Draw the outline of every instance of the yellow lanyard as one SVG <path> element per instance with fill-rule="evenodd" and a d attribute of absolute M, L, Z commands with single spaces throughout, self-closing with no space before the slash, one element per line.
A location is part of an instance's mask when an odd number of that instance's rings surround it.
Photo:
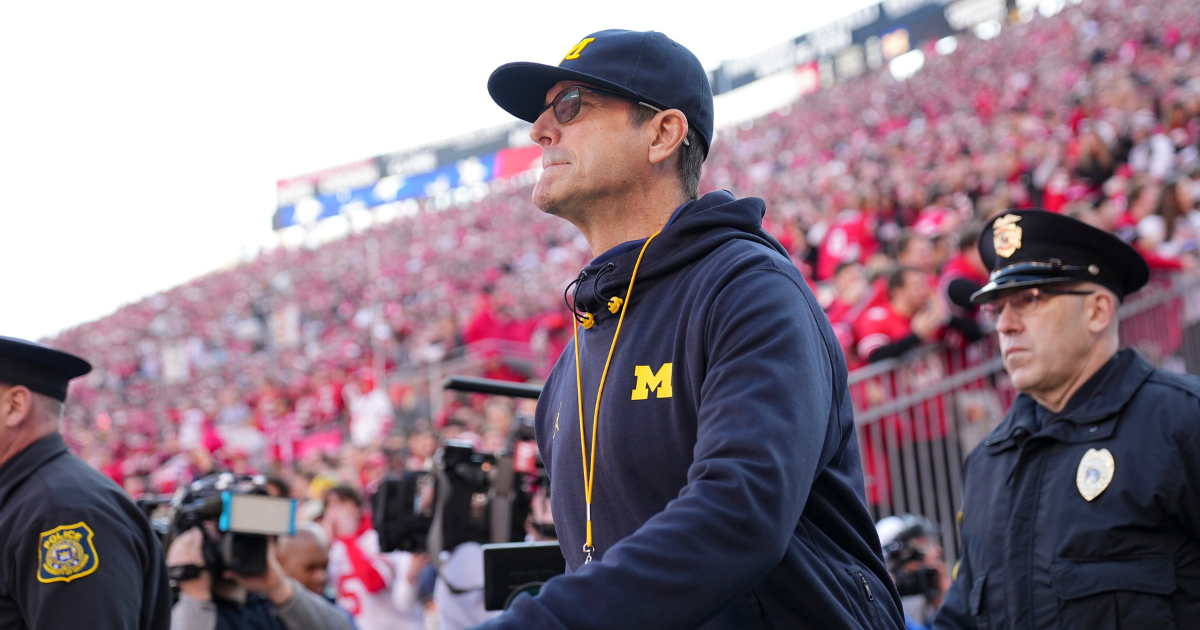
<path fill-rule="evenodd" d="M 630 281 L 602 374 L 595 406 L 592 429 L 592 441 L 590 463 L 584 433 L 584 423 L 579 346 L 578 321 L 574 326 L 575 365 L 576 369 L 577 391 L 582 460 L 585 489 L 586 511 L 586 542 L 582 549 L 586 554 L 585 564 L 592 562 L 593 547 L 591 510 L 595 473 L 595 456 L 598 420 L 601 398 L 606 377 L 629 302 L 639 266 L 643 256 L 649 244 L 662 230 L 649 237 L 640 252 L 632 272 Z"/>

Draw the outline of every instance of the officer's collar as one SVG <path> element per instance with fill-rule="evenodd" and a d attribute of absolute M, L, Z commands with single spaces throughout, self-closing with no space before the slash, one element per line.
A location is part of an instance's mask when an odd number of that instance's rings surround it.
<path fill-rule="evenodd" d="M 0 509 L 4 506 L 10 493 L 46 462 L 68 451 L 67 447 L 61 435 L 56 432 L 33 443 L 0 467 Z"/>
<path fill-rule="evenodd" d="M 1154 367 L 1139 354 L 1136 349 L 1127 348 L 1117 352 L 1072 398 L 1060 413 L 1051 415 L 1048 419 L 1049 423 L 1060 418 L 1078 424 L 1092 423 L 1115 414 L 1123 408 L 1153 371 Z"/>
<path fill-rule="evenodd" d="M 1080 388 L 1060 413 L 1048 415 L 1044 429 L 1061 420 L 1077 425 L 1090 424 L 1116 414 L 1124 407 L 1154 370 L 1153 366 L 1133 348 L 1126 348 L 1118 352 Z M 991 453 L 1008 448 L 1020 429 L 1030 434 L 1040 431 L 1036 416 L 1039 404 L 1030 396 L 1022 393 L 1016 398 L 1005 419 L 983 442 Z"/>

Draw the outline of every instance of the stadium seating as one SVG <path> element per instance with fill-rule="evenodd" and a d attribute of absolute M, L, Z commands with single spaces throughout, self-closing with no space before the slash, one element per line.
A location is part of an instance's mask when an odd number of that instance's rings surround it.
<path fill-rule="evenodd" d="M 591 255 L 575 228 L 534 208 L 527 185 L 497 185 L 482 201 L 439 210 L 427 202 L 419 213 L 315 248 L 277 249 L 230 269 L 218 271 L 63 332 L 48 342 L 89 358 L 97 369 L 73 389 L 65 427 L 70 442 L 86 459 L 136 492 L 168 490 L 218 459 L 231 468 L 341 473 L 349 458 L 377 473 L 381 443 L 362 449 L 339 445 L 348 406 L 377 389 L 370 368 L 379 360 L 391 376 L 378 387 L 396 410 L 392 446 L 404 446 L 404 433 L 440 426 L 459 409 L 429 400 L 424 370 L 475 348 L 480 369 L 493 376 L 517 379 L 542 377 L 571 332 L 561 290 Z M 1071 214 L 1133 240 L 1157 270 L 1194 269 L 1197 223 L 1194 177 L 1200 164 L 1200 14 L 1188 0 L 1153 3 L 1087 0 L 1052 17 L 1017 21 L 988 41 L 962 35 L 950 55 L 927 48 L 923 69 L 904 82 L 878 71 L 832 87 L 749 124 L 720 131 L 705 167 L 701 191 L 722 188 L 767 199 L 766 227 L 786 246 L 827 305 L 841 297 L 829 277 L 841 262 L 860 260 L 874 277 L 894 267 L 897 241 L 910 232 L 931 240 L 935 268 L 948 262 L 959 232 L 1008 207 L 1042 207 Z M 459 400 L 469 431 L 493 435 L 512 409 L 497 411 L 489 401 Z M 509 347 L 522 348 L 531 361 L 509 360 Z M 848 356 L 856 354 L 852 330 L 845 342 Z"/>

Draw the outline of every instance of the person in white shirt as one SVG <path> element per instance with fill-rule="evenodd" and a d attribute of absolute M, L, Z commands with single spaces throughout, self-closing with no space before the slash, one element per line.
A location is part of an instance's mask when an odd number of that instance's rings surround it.
<path fill-rule="evenodd" d="M 416 596 L 412 554 L 397 552 L 386 554 L 381 553 L 377 534 L 364 516 L 362 499 L 358 491 L 348 486 L 341 485 L 333 488 L 326 494 L 322 524 L 330 534 L 331 541 L 328 568 L 329 578 L 336 588 L 337 603 L 351 613 L 359 630 L 422 630 L 424 626 L 422 606 Z"/>

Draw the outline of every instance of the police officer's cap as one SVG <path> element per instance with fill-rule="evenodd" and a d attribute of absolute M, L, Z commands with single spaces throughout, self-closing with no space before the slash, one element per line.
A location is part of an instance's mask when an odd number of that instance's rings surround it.
<path fill-rule="evenodd" d="M 707 73 L 696 56 L 690 51 L 661 33 L 653 31 L 604 30 L 588 35 L 572 47 L 557 66 L 528 62 L 507 63 L 496 69 L 488 80 L 489 93 L 498 105 L 521 120 L 533 123 L 543 111 L 548 90 L 560 81 L 571 80 L 620 93 L 663 110 L 676 108 L 684 114 L 691 129 L 696 130 L 703 140 L 705 156 L 711 144 L 714 125 L 713 97 Z"/>
<path fill-rule="evenodd" d="M 37 393 L 65 402 L 69 381 L 90 372 L 92 368 L 91 364 L 80 357 L 36 343 L 15 338 L 0 336 L 0 383 L 24 386 Z"/>
<path fill-rule="evenodd" d="M 991 273 L 989 283 L 970 297 L 972 304 L 981 304 L 994 299 L 999 291 L 1048 284 L 1088 281 L 1097 283 L 1111 290 L 1121 299 L 1139 289 L 1149 280 L 1149 268 L 1143 257 L 1116 236 L 1070 217 L 1042 210 L 1018 210 L 999 215 L 986 225 L 979 236 L 978 245 L 982 260 Z"/>

